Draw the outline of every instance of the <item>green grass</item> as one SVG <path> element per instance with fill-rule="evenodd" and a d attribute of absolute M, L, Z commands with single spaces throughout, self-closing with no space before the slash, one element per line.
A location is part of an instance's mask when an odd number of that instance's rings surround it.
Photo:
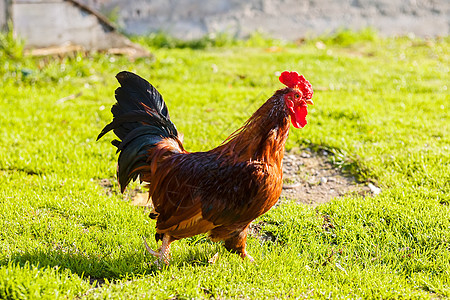
<path fill-rule="evenodd" d="M 67 298 L 283 298 L 446 298 L 450 296 L 450 206 L 449 69 L 449 37 L 437 39 L 381 38 L 369 30 L 361 33 L 341 32 L 333 36 L 307 40 L 299 45 L 268 40 L 256 34 L 249 42 L 228 41 L 214 42 L 199 47 L 179 45 L 167 47 L 148 38 L 137 38 L 153 52 L 154 57 L 131 61 L 124 57 L 78 53 L 61 59 L 33 58 L 23 55 L 21 45 L 8 36 L 1 36 L 0 43 L 0 271 L 0 298 L 10 299 Z M 200 236 L 175 242 L 172 249 L 173 260 L 170 266 L 159 270 L 151 263 L 155 260 L 145 253 L 141 236 L 149 237 L 150 246 L 155 248 L 154 223 L 141 208 L 131 206 L 115 187 L 110 195 L 98 184 L 103 177 L 113 180 L 117 156 L 111 144 L 112 133 L 96 143 L 95 138 L 104 125 L 111 120 L 110 107 L 114 102 L 115 74 L 122 70 L 133 71 L 150 80 L 165 97 L 172 119 L 185 137 L 185 147 L 192 151 L 206 150 L 216 146 L 245 121 L 280 85 L 275 74 L 284 70 L 297 70 L 308 78 L 315 89 L 315 105 L 308 113 L 308 126 L 301 130 L 292 129 L 286 148 L 303 147 L 324 148 L 334 153 L 334 162 L 361 180 L 376 182 L 384 191 L 377 197 L 348 196 L 314 208 L 287 202 L 256 220 L 262 224 L 262 232 L 275 237 L 273 242 L 249 238 L 248 251 L 257 260 L 253 265 Z M 220 255 L 216 265 L 206 263 L 217 251 Z"/>

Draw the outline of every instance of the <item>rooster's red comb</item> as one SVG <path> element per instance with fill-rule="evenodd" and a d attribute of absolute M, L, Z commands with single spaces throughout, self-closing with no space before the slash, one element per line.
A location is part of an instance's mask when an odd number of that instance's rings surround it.
<path fill-rule="evenodd" d="M 311 99 L 313 94 L 313 91 L 312 86 L 308 80 L 302 75 L 300 75 L 296 72 L 295 71 L 293 72 L 286 71 L 282 72 L 279 78 L 280 82 L 290 88 L 296 88 L 301 90 L 303 95 L 303 98 L 307 99 Z"/>

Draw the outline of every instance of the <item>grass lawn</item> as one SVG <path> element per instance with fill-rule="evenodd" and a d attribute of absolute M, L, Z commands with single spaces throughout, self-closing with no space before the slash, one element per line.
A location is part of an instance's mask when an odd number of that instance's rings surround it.
<path fill-rule="evenodd" d="M 34 58 L 22 55 L 21 44 L 2 34 L 0 41 L 0 299 L 113 298 L 255 298 L 427 298 L 438 299 L 450 297 L 450 155 L 449 38 L 430 39 L 382 38 L 370 31 L 360 33 L 342 32 L 334 36 L 305 41 L 298 46 L 255 36 L 247 42 L 225 41 L 214 44 L 177 45 L 159 37 L 135 39 L 151 49 L 154 57 L 134 60 L 110 55 L 77 53 L 63 58 Z M 361 180 L 375 183 L 383 192 L 375 197 L 347 196 L 316 207 L 287 202 L 254 221 L 262 224 L 262 230 L 276 237 L 275 242 L 249 237 L 248 250 L 257 263 L 243 261 L 203 235 L 175 242 L 172 248 L 172 262 L 167 268 L 157 269 L 143 247 L 142 236 L 148 237 L 149 246 L 155 248 L 154 223 L 140 207 L 132 206 L 115 185 L 111 194 L 99 184 L 102 179 L 114 181 L 116 156 L 111 133 L 97 143 L 96 136 L 111 119 L 110 107 L 114 102 L 114 90 L 118 85 L 114 77 L 121 70 L 133 71 L 152 82 L 165 97 L 173 121 L 185 137 L 185 147 L 190 151 L 208 150 L 216 146 L 245 121 L 273 92 L 281 87 L 275 72 L 293 69 L 305 75 L 315 88 L 314 107 L 309 110 L 308 125 L 300 131 L 292 128 L 286 148 L 303 147 L 324 148 L 334 153 L 332 161 Z M 217 251 L 220 257 L 214 265 L 207 262 Z"/>

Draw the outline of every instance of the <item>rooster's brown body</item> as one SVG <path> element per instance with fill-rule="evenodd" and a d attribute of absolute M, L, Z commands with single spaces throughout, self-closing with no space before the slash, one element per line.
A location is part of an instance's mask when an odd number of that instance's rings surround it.
<path fill-rule="evenodd" d="M 117 103 L 112 110 L 115 118 L 112 123 L 106 126 L 99 137 L 112 129 L 121 140 L 113 142 L 121 152 L 118 169 L 119 182 L 123 191 L 131 179 L 136 179 L 139 174 L 141 180 L 149 183 L 149 196 L 155 209 L 151 215 L 156 219 L 156 238 L 164 240 L 161 251 L 157 253 L 147 248 L 152 254 L 167 262 L 169 245 L 173 241 L 207 232 L 213 241 L 223 240 L 227 249 L 240 254 L 243 258 L 248 256 L 245 248 L 248 226 L 254 219 L 268 211 L 278 201 L 282 188 L 282 161 L 285 143 L 288 136 L 290 124 L 290 114 L 285 102 L 285 95 L 293 91 L 289 88 L 279 90 L 257 110 L 244 126 L 231 135 L 222 145 L 209 151 L 190 153 L 184 150 L 175 127 L 169 118 L 166 106 L 158 92 L 147 82 L 136 75 L 126 72 L 120 72 L 117 77 L 122 86 L 116 90 Z"/>

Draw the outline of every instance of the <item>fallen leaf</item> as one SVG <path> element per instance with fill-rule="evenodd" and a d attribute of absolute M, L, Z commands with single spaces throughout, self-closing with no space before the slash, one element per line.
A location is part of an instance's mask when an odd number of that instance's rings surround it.
<path fill-rule="evenodd" d="M 215 255 L 208 260 L 208 263 L 213 264 L 218 260 L 219 255 L 218 251 Z"/>

